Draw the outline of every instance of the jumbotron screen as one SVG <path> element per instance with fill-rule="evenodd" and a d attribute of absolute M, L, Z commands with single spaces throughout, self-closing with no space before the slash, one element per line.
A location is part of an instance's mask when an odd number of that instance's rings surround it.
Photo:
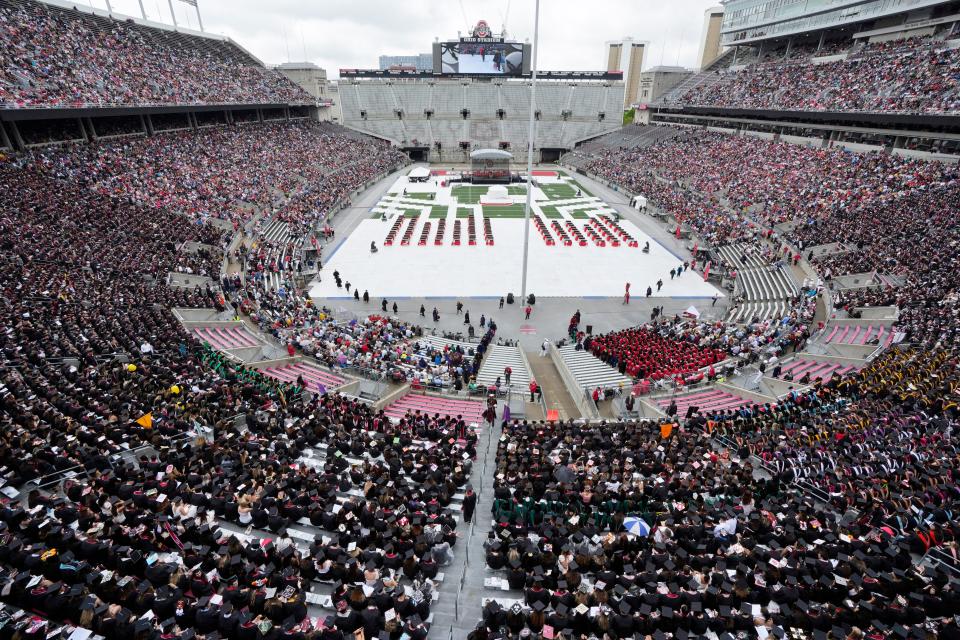
<path fill-rule="evenodd" d="M 520 76 L 523 70 L 523 47 L 522 43 L 498 42 L 470 42 L 453 41 L 441 43 L 441 72 L 453 74 L 482 74 Z"/>

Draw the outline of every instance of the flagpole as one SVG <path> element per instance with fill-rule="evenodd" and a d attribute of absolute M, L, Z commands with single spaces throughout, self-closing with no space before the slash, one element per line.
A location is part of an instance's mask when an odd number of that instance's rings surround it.
<path fill-rule="evenodd" d="M 519 307 L 522 311 L 526 306 L 528 257 L 532 195 L 532 175 L 535 133 L 535 90 L 537 74 L 538 41 L 539 25 L 539 12 L 540 0 L 535 0 L 535 22 L 533 48 L 531 68 L 531 84 L 528 139 L 526 198 L 524 221 L 524 235 L 521 297 Z"/>

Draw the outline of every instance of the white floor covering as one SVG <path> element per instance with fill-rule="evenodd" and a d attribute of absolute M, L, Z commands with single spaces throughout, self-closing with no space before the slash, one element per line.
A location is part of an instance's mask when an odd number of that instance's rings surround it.
<path fill-rule="evenodd" d="M 436 179 L 424 184 L 409 184 L 403 177 L 389 190 L 394 199 L 386 198 L 370 211 L 386 214 L 387 219 L 366 219 L 325 259 L 320 281 L 311 284 L 310 295 L 317 298 L 343 298 L 353 294 L 337 288 L 331 273 L 336 269 L 344 280 L 377 298 L 432 297 L 498 297 L 521 289 L 524 220 L 520 219 L 491 219 L 494 247 L 483 244 L 483 224 L 479 205 L 474 205 L 477 246 L 467 246 L 467 219 L 461 219 L 461 246 L 452 245 L 456 208 L 452 200 L 450 187 L 441 187 Z M 622 219 L 619 225 L 642 245 L 650 241 L 650 253 L 624 245 L 597 247 L 588 239 L 588 246 L 547 246 L 531 220 L 527 290 L 541 297 L 622 297 L 626 282 L 630 282 L 632 297 L 644 297 L 647 286 L 652 286 L 656 297 L 705 298 L 723 294 L 692 271 L 672 280 L 668 272 L 682 262 L 630 222 Z M 408 222 L 404 221 L 392 247 L 382 245 L 397 216 L 407 209 L 423 208 L 407 247 L 399 243 Z M 433 245 L 438 221 L 429 217 L 430 208 L 438 205 L 449 206 L 443 246 Z M 541 190 L 534 189 L 534 211 L 539 212 L 539 204 L 556 206 L 565 216 L 561 226 L 569 219 L 582 232 L 588 220 L 569 218 L 564 209 L 565 201 L 547 201 Z M 585 195 L 570 204 L 579 209 L 594 201 L 597 213 L 611 210 L 599 200 Z M 436 192 L 435 201 L 417 201 L 401 197 L 404 188 L 410 193 Z M 431 225 L 427 246 L 417 246 L 424 223 Z M 655 282 L 662 278 L 664 287 L 656 293 Z M 371 240 L 380 249 L 375 255 L 370 252 Z M 523 203 L 525 196 L 517 195 L 514 202 Z M 551 178 L 536 178 L 540 182 L 550 182 Z M 543 217 L 549 228 L 551 221 Z"/>

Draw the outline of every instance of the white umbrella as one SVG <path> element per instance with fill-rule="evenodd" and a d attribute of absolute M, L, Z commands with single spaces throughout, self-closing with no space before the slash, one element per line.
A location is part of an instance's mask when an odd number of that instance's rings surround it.
<path fill-rule="evenodd" d="M 687 317 L 694 318 L 699 318 L 701 314 L 696 308 L 696 307 L 691 305 L 684 313 L 683 315 Z"/>
<path fill-rule="evenodd" d="M 624 529 L 628 532 L 641 537 L 647 537 L 650 533 L 650 527 L 642 518 L 635 516 L 626 516 L 623 523 Z"/>

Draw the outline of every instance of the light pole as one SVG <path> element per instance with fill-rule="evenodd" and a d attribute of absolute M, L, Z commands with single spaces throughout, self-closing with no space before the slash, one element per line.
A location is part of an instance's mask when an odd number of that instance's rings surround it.
<path fill-rule="evenodd" d="M 524 237 L 522 271 L 522 277 L 521 298 L 519 308 L 523 309 L 526 303 L 527 289 L 527 277 L 530 221 L 532 200 L 532 173 L 535 135 L 535 92 L 537 72 L 538 41 L 539 25 L 539 12 L 540 0 L 535 0 L 535 22 L 531 69 L 531 84 L 528 143 L 526 197 L 524 223 Z"/>

